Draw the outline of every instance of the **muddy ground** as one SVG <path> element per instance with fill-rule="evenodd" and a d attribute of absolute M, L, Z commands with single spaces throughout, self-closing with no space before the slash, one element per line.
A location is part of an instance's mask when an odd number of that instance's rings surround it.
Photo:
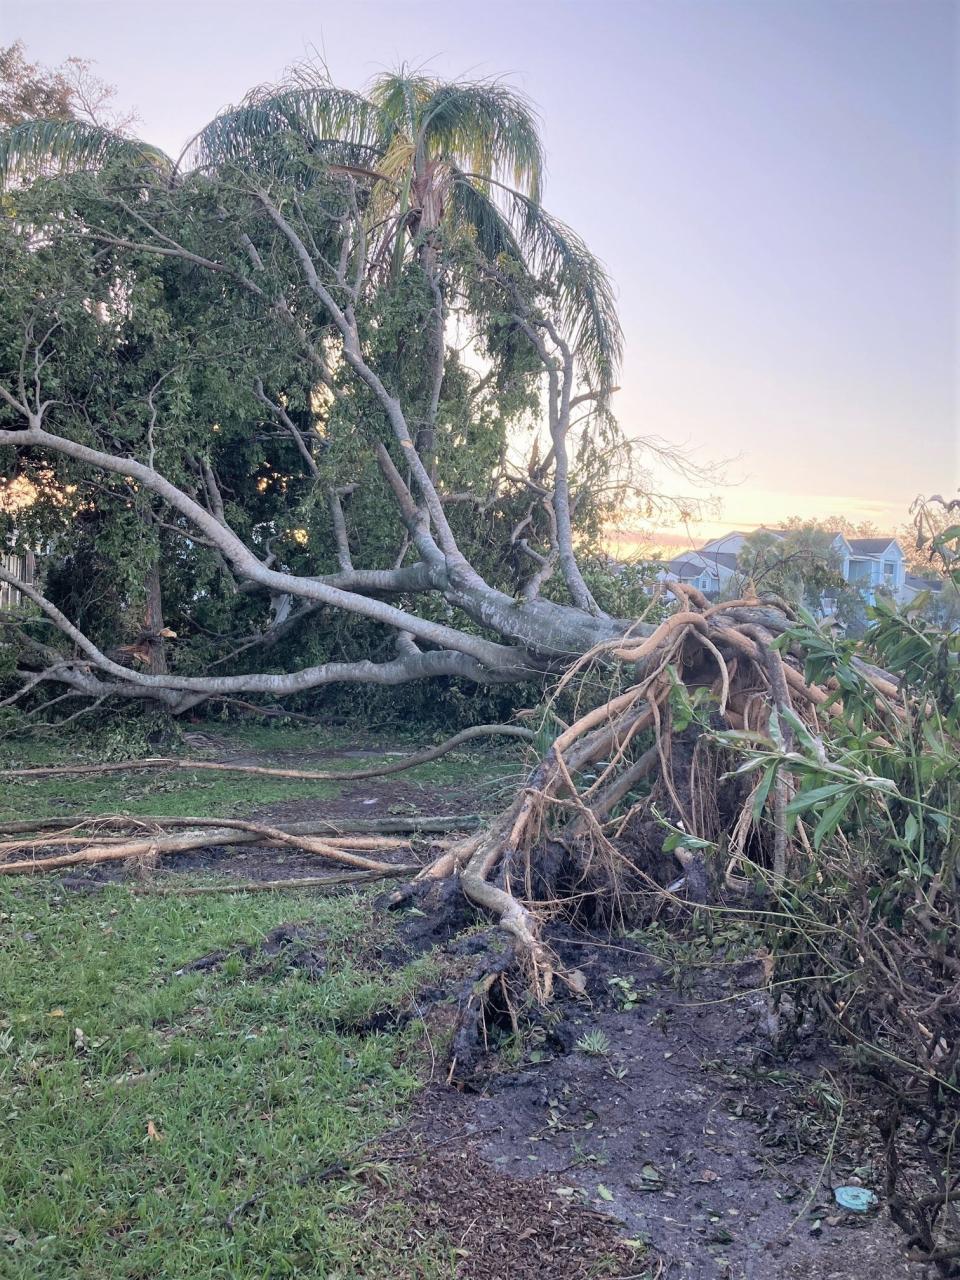
<path fill-rule="evenodd" d="M 708 965 L 684 974 L 687 985 L 678 990 L 678 973 L 637 941 L 558 929 L 551 939 L 563 963 L 585 975 L 586 995 L 563 994 L 545 1022 L 530 1035 L 495 1044 L 466 1089 L 447 1085 L 442 1062 L 422 1094 L 413 1120 L 380 1153 L 404 1173 L 386 1184 L 373 1180 L 355 1211 L 372 1214 L 383 1196 L 412 1197 L 428 1227 L 448 1235 L 461 1280 L 565 1280 L 598 1274 L 692 1280 L 921 1280 L 927 1272 L 905 1260 L 904 1242 L 883 1208 L 863 1216 L 838 1208 L 832 1189 L 853 1182 L 880 1191 L 880 1169 L 869 1114 L 838 1124 L 829 1099 L 844 1093 L 844 1067 L 821 1045 L 809 1041 L 785 1062 L 766 1036 L 760 965 L 754 960 L 717 954 Z M 489 799 L 489 784 L 428 785 L 388 778 L 344 784 L 336 799 L 296 801 L 252 815 L 269 822 L 317 817 L 381 817 L 400 812 L 475 814 Z M 163 879 L 201 872 L 247 881 L 318 874 L 315 857 L 249 847 L 184 854 L 154 874 Z M 384 956 L 385 963 L 433 945 L 463 975 L 464 942 L 399 913 L 400 946 Z M 97 881 L 130 873 L 110 866 L 63 877 L 67 887 L 95 889 Z M 321 768 L 345 757 L 343 752 L 296 756 L 302 767 Z M 287 952 L 293 961 L 305 942 L 294 922 Z M 247 753 L 237 761 L 282 764 L 289 760 Z M 440 989 L 422 998 L 443 1006 L 449 994 Z M 482 921 L 464 909 L 460 922 Z"/>
<path fill-rule="evenodd" d="M 682 994 L 661 964 L 642 947 L 564 932 L 552 940 L 563 961 L 580 968 L 587 978 L 586 998 L 560 1000 L 558 1015 L 516 1065 L 490 1055 L 489 1074 L 472 1089 L 454 1091 L 438 1082 L 424 1095 L 417 1124 L 426 1144 L 457 1131 L 471 1144 L 476 1158 L 514 1180 L 544 1179 L 568 1202 L 615 1216 L 627 1237 L 648 1242 L 666 1276 L 678 1280 L 807 1280 L 918 1279 L 924 1272 L 904 1259 L 903 1238 L 883 1212 L 861 1216 L 838 1208 L 832 1188 L 850 1183 L 879 1186 L 878 1152 L 872 1127 L 853 1124 L 838 1130 L 830 1109 L 823 1106 L 824 1080 L 842 1078 L 843 1067 L 813 1043 L 790 1062 L 779 1058 L 763 1030 L 765 1006 L 759 993 L 760 965 L 750 961 L 702 970 Z"/>

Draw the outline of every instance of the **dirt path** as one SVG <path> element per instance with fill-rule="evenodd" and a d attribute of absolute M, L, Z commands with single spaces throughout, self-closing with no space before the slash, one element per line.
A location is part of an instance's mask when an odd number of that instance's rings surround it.
<path fill-rule="evenodd" d="M 511 757 L 500 758 L 489 750 L 470 755 L 469 764 L 452 756 L 441 767 L 426 765 L 408 775 L 317 784 L 317 794 L 259 805 L 244 812 L 243 816 L 268 825 L 317 820 L 406 818 L 418 815 L 434 817 L 470 817 L 495 808 L 501 789 L 514 783 L 511 773 L 517 762 Z M 248 844 L 239 846 L 201 848 L 164 859 L 149 871 L 157 879 L 208 872 L 224 879 L 252 882 L 323 876 L 324 867 L 315 856 L 289 848 Z M 226 763 L 336 771 L 402 758 L 415 749 L 394 750 L 388 748 L 268 750 L 250 748 L 224 738 L 204 734 L 192 736 L 198 741 L 188 744 L 196 755 Z M 109 863 L 66 873 L 65 884 L 78 886 L 130 878 L 130 869 L 118 864 Z M 410 862 L 410 851 L 383 854 L 383 861 Z M 203 790 L 198 790 L 195 812 L 204 817 Z M 427 858 L 431 848 L 429 838 L 419 842 L 422 857 Z"/>

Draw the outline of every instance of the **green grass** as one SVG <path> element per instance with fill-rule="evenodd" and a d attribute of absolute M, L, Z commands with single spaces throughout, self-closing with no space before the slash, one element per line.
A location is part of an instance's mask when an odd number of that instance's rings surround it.
<path fill-rule="evenodd" d="M 103 813 L 155 814 L 165 816 L 247 816 L 260 809 L 277 808 L 292 800 L 320 801 L 335 798 L 349 783 L 266 778 L 251 775 L 173 770 L 0 781 L 0 821 L 24 817 L 54 817 Z M 407 794 L 397 804 L 405 812 L 412 807 L 436 811 L 437 799 L 430 790 L 468 787 L 478 795 L 482 807 L 499 808 L 518 781 L 521 756 L 513 747 L 487 747 L 477 751 L 457 752 L 412 770 L 359 782 L 372 795 L 390 796 L 401 786 Z M 283 726 L 215 726 L 209 731 L 229 741 L 232 750 L 255 756 L 264 765 L 346 773 L 395 762 L 397 746 L 383 747 L 383 756 L 350 757 L 318 755 L 358 743 L 345 735 Z M 143 754 L 133 751 L 94 750 L 85 736 L 56 744 L 48 738 L 24 739 L 0 744 L 0 758 L 12 767 L 72 763 L 85 764 Z M 168 754 L 193 757 L 198 752 L 184 744 Z M 221 758 L 224 753 L 213 749 L 202 752 L 211 759 Z M 403 750 L 413 750 L 423 743 L 403 743 Z M 419 804 L 415 792 L 424 791 L 424 805 Z"/>
<path fill-rule="evenodd" d="M 4 1280 L 207 1280 L 263 1280 L 267 1277 L 451 1276 L 451 1259 L 444 1243 L 427 1239 L 415 1255 L 403 1250 L 404 1208 L 379 1211 L 371 1223 L 344 1210 L 358 1193 L 352 1178 L 311 1179 L 332 1162 L 363 1163 L 364 1143 L 397 1121 L 418 1083 L 425 1063 L 415 1021 L 399 1032 L 361 1035 L 355 1028 L 375 1009 L 404 1005 L 429 972 L 429 959 L 389 972 L 362 950 L 372 922 L 363 897 L 147 897 L 121 884 L 79 895 L 48 881 L 0 885 L 0 1274 Z M 315 980 L 282 963 L 232 953 L 218 969 L 176 976 L 177 968 L 211 950 L 256 943 L 278 923 L 292 920 L 325 930 L 328 968 Z M 230 1212 L 254 1195 L 257 1200 L 228 1227 Z"/>
<path fill-rule="evenodd" d="M 339 794 L 337 783 L 301 781 L 177 770 L 69 778 L 21 779 L 0 784 L 0 820 L 25 816 L 38 817 L 109 813 L 152 814 L 172 817 L 189 816 L 221 816 L 244 817 L 258 809 L 298 799 L 324 800 Z"/>

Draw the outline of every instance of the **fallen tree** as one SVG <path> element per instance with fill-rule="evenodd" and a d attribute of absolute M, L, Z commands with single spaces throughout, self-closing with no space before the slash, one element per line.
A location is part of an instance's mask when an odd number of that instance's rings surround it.
<path fill-rule="evenodd" d="M 434 679 L 483 685 L 542 684 L 578 655 L 627 628 L 594 597 L 581 562 L 597 545 L 597 530 L 628 496 L 625 443 L 608 411 L 621 344 L 610 281 L 580 239 L 539 205 L 541 149 L 527 104 L 498 84 L 446 85 L 424 78 L 386 77 L 368 103 L 320 81 L 257 95 L 211 124 L 197 143 L 204 168 L 160 176 L 120 139 L 80 148 L 73 125 L 60 147 L 56 125 L 23 124 L 0 140 L 0 167 L 17 172 L 49 158 L 97 159 L 103 168 L 39 182 L 16 193 L 17 219 L 5 233 L 0 442 L 17 450 L 11 469 L 34 498 L 17 512 L 17 545 L 46 538 L 56 551 L 43 588 L 0 577 L 40 612 L 4 620 L 21 684 L 2 702 L 26 707 L 47 688 L 78 709 L 124 699 L 148 700 L 174 715 L 239 695 L 284 699 L 345 682 L 389 686 Z M 399 190 L 391 156 L 399 148 L 413 168 Z M 331 655 L 311 665 L 295 659 L 312 647 Z M 418 103 L 412 119 L 392 114 L 403 99 Z"/>
<path fill-rule="evenodd" d="M 900 1107 L 919 1109 L 941 1135 L 954 1112 L 960 1044 L 956 991 L 956 638 L 882 616 L 862 652 L 831 638 L 781 600 L 748 597 L 720 603 L 675 584 L 675 608 L 606 609 L 589 564 L 590 531 L 624 496 L 611 461 L 623 445 L 607 412 L 620 346 L 609 280 L 578 238 L 539 205 L 539 144 L 526 106 L 496 86 L 444 86 L 416 77 L 383 81 L 368 101 L 323 83 L 255 96 L 202 133 L 194 171 L 144 169 L 120 143 L 98 140 L 100 170 L 18 192 L 17 225 L 5 229 L 0 444 L 39 493 L 20 530 L 87 521 L 120 564 L 136 539 L 145 628 L 131 636 L 92 635 L 52 589 L 0 573 L 31 605 L 3 619 L 11 706 L 28 704 L 46 687 L 86 708 L 112 699 L 149 701 L 178 716 L 217 697 L 289 698 L 328 686 L 458 679 L 477 688 L 526 685 L 538 703 L 534 749 L 525 783 L 500 815 L 447 846 L 392 898 L 438 912 L 463 896 L 498 922 L 513 944 L 472 981 L 464 1002 L 464 1033 L 514 969 L 542 1001 L 561 983 L 581 988 L 550 951 L 547 923 L 556 916 L 613 921 L 644 888 L 692 903 L 748 907 L 774 934 L 766 972 L 772 1026 L 788 1024 L 774 971 L 795 964 L 783 982 L 803 983 L 893 1092 L 891 1198 Z M 221 822 L 217 840 L 292 843 L 365 874 L 381 875 L 334 835 Z M 208 844 L 215 829 L 195 822 L 191 831 L 77 844 L 52 858 L 128 857 L 130 848 Z M 939 1210 L 956 1199 L 956 1178 L 942 1171 L 947 1142 L 934 1150 L 936 1198 L 911 1209 L 927 1258 L 938 1257 Z M 38 154 L 28 131 L 6 141 L 0 159 Z M 167 626 L 159 586 L 179 585 L 177 627 Z M 327 656 L 309 663 L 300 651 L 316 641 Z"/>
<path fill-rule="evenodd" d="M 468 898 L 499 917 L 544 996 L 554 980 L 535 906 L 571 894 L 616 900 L 626 861 L 618 836 L 637 815 L 636 791 L 693 839 L 707 839 L 723 797 L 701 777 L 709 752 L 683 742 L 675 724 L 682 689 L 712 697 L 721 726 L 762 733 L 771 714 L 797 713 L 814 727 L 834 709 L 832 692 L 804 680 L 802 654 L 777 647 L 793 619 L 784 602 L 751 598 L 716 604 L 677 584 L 678 609 L 667 617 L 617 618 L 600 605 L 581 562 L 584 514 L 623 500 L 609 458 L 623 444 L 607 411 L 621 345 L 609 279 L 580 240 L 539 205 L 540 146 L 527 105 L 501 87 L 386 78 L 366 105 L 323 82 L 258 96 L 211 124 L 198 143 L 202 167 L 170 176 L 122 153 L 95 172 L 57 177 L 18 194 L 18 225 L 7 229 L 0 442 L 41 485 L 21 521 L 81 513 L 95 492 L 98 510 L 128 511 L 147 542 L 151 632 L 121 650 L 96 641 L 42 589 L 0 573 L 33 607 L 4 621 L 20 685 L 6 700 L 11 705 L 50 684 L 95 707 L 109 699 L 149 700 L 178 716 L 212 698 L 265 694 L 274 700 L 339 682 L 395 684 L 449 676 L 481 686 L 527 683 L 548 700 L 539 717 L 540 753 L 528 783 L 500 820 L 442 856 L 423 878 L 457 874 Z M 285 670 L 185 673 L 169 644 L 153 566 L 162 551 L 269 609 L 274 622 L 227 652 L 234 666 L 269 650 L 268 635 L 296 623 L 335 642 L 346 621 L 382 657 L 338 658 Z M 280 440 L 256 489 L 272 498 L 260 512 L 235 472 L 253 424 Z M 781 884 L 790 864 L 783 814 L 790 782 L 779 778 L 771 791 L 773 880 Z M 464 491 L 469 441 L 493 460 Z M 25 125 L 6 142 L 5 159 L 31 154 Z M 864 667 L 880 698 L 896 698 L 894 682 Z M 412 115 L 394 114 L 399 88 L 417 105 Z M 544 429 L 519 428 L 535 407 Z M 401 154 L 410 181 L 396 182 Z M 213 588 L 191 589 L 193 605 Z M 511 432 L 527 445 L 518 458 Z"/>
<path fill-rule="evenodd" d="M 511 806 L 492 825 L 460 841 L 417 874 L 424 884 L 454 876 L 471 902 L 493 913 L 514 941 L 519 959 L 541 997 L 549 997 L 555 975 L 552 959 L 540 940 L 543 911 L 590 899 L 609 914 L 626 885 L 644 872 L 624 849 L 623 833 L 652 814 L 657 817 L 643 853 L 644 862 L 659 851 L 670 828 L 683 833 L 674 847 L 696 895 L 706 898 L 708 871 L 694 851 L 717 839 L 725 825 L 731 832 L 724 880 L 732 887 L 737 860 L 763 865 L 765 852 L 774 892 L 782 888 L 791 868 L 785 814 L 791 784 L 788 770 L 769 781 L 763 794 L 736 785 L 720 790 L 706 735 L 698 733 L 686 753 L 680 740 L 690 724 L 690 696 L 698 690 L 709 698 L 716 729 L 738 731 L 749 741 L 765 741 L 775 721 L 789 751 L 794 731 L 816 736 L 832 715 L 844 714 L 840 688 L 808 683 L 801 669 L 805 655 L 798 645 L 780 652 L 793 624 L 788 607 L 748 598 L 714 605 L 692 587 L 673 586 L 684 605 L 651 632 L 638 626 L 591 648 L 562 676 L 553 692 L 554 700 L 591 670 L 608 682 L 618 679 L 627 687 L 598 702 L 553 738 Z M 0 862 L 0 873 L 53 870 L 86 862 L 126 860 L 234 842 L 233 832 L 246 832 L 265 843 L 287 844 L 355 868 L 389 873 L 388 867 L 349 851 L 345 837 L 320 840 L 241 819 L 153 820 L 157 826 L 189 826 L 199 830 L 106 842 L 92 835 L 57 832 L 9 841 L 3 849 L 17 853 L 29 846 L 77 845 L 72 851 L 31 861 Z M 880 715 L 901 716 L 895 679 L 855 657 L 860 679 L 874 691 Z M 329 779 L 330 772 L 279 770 L 217 762 L 185 761 L 182 766 Z M 163 758 L 52 770 L 83 773 L 170 766 Z M 368 775 L 410 766 L 422 758 L 417 755 L 397 764 L 367 771 Z M 759 838 L 768 795 L 772 819 L 769 835 Z M 734 807 L 723 822 L 718 808 L 722 801 Z M 19 770 L 10 776 L 33 776 L 36 770 Z M 387 847 L 381 835 L 371 846 Z M 751 836 L 760 841 L 748 854 Z"/>

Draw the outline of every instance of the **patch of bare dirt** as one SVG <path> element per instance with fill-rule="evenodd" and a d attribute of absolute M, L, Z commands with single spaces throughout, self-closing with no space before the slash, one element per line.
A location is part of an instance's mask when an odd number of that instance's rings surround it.
<path fill-rule="evenodd" d="M 640 948 L 569 935 L 553 939 L 566 964 L 576 964 L 587 977 L 588 999 L 563 999 L 548 1016 L 523 1061 L 510 1071 L 492 1052 L 472 1092 L 434 1085 L 424 1094 L 417 1127 L 426 1136 L 461 1131 L 475 1136 L 463 1196 L 477 1168 L 502 1179 L 500 1196 L 510 1200 L 516 1179 L 554 1188 L 571 1205 L 616 1216 L 624 1236 L 643 1239 L 662 1260 L 664 1278 L 681 1280 L 921 1280 L 923 1269 L 904 1260 L 904 1239 L 884 1211 L 862 1215 L 840 1209 L 832 1188 L 857 1181 L 881 1192 L 872 1134 L 845 1131 L 832 1145 L 834 1121 L 822 1104 L 823 1068 L 839 1066 L 811 1044 L 793 1063 L 783 1064 L 763 1033 L 758 964 L 737 962 L 704 971 L 681 996 L 656 960 Z M 508 1280 L 513 1270 L 480 1272 Z M 624 1009 L 624 983 L 631 994 L 629 1009 Z M 434 1210 L 442 1222 L 444 1200 Z"/>
<path fill-rule="evenodd" d="M 217 949 L 181 965 L 175 972 L 176 976 L 219 969 L 231 955 L 238 955 L 245 961 L 252 964 L 254 975 L 278 968 L 299 970 L 310 978 L 318 978 L 326 970 L 325 934 L 309 924 L 283 923 L 266 934 L 257 946 L 243 944 L 230 949 Z"/>
<path fill-rule="evenodd" d="M 473 817 L 484 799 L 483 785 L 471 784 L 444 786 L 409 782 L 389 776 L 339 784 L 337 796 L 302 797 L 260 807 L 250 815 L 252 821 L 275 824 L 328 820 L 335 825 L 338 820 L 408 818 L 419 814 L 432 817 Z M 292 848 L 245 845 L 201 848 L 171 856 L 148 868 L 109 863 L 68 871 L 61 877 L 65 888 L 83 891 L 94 890 L 97 884 L 146 877 L 161 879 L 169 875 L 209 872 L 231 880 L 254 882 L 322 876 L 329 866 L 315 856 Z M 314 753 L 307 757 L 302 753 L 239 753 L 220 750 L 217 754 L 223 760 L 274 767 L 289 764 L 305 768 L 320 768 L 363 753 L 381 759 L 385 752 Z M 388 850 L 376 855 L 386 862 L 410 862 L 409 850 Z M 418 841 L 425 859 L 431 847 L 430 836 Z"/>
<path fill-rule="evenodd" d="M 285 800 L 281 805 L 267 806 L 256 810 L 254 819 L 292 821 L 319 819 L 408 817 L 412 815 L 453 816 L 475 814 L 480 799 L 475 788 L 459 786 L 444 787 L 406 782 L 388 776 L 384 778 L 337 783 L 339 792 L 336 796 L 316 798 L 304 797 Z M 321 767 L 312 761 L 308 767 Z"/>

